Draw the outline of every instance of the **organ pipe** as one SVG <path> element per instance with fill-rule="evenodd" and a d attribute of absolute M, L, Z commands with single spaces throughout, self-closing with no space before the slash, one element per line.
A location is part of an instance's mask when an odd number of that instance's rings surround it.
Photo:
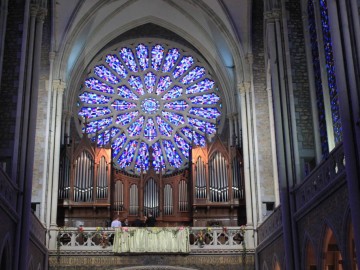
<path fill-rule="evenodd" d="M 225 159 L 220 153 L 216 153 L 212 159 L 211 158 L 210 167 L 210 200 L 213 202 L 224 202 L 228 201 L 228 191 L 229 187 L 227 173 L 227 163 Z"/>
<path fill-rule="evenodd" d="M 150 178 L 146 183 L 144 189 L 144 211 L 146 216 L 149 212 L 152 212 L 154 216 L 158 217 L 159 209 L 159 196 L 157 184 L 153 178 Z"/>
<path fill-rule="evenodd" d="M 84 151 L 75 161 L 75 169 L 74 192 L 74 201 L 84 202 L 88 202 L 92 201 L 93 181 L 94 170 L 93 161 L 92 157 L 88 153 Z"/>
<path fill-rule="evenodd" d="M 108 179 L 107 166 L 106 162 L 105 157 L 101 157 L 98 169 L 97 181 L 97 185 L 96 190 L 97 188 L 96 195 L 97 193 L 97 198 L 102 199 L 106 199 L 108 195 L 108 185 L 107 187 Z"/>
<path fill-rule="evenodd" d="M 138 195 L 138 188 L 134 183 L 130 188 L 130 193 L 129 214 L 132 215 L 138 215 L 139 204 Z"/>
<path fill-rule="evenodd" d="M 172 215 L 173 213 L 173 197 L 172 195 L 173 193 L 171 185 L 167 184 L 166 184 L 164 188 L 164 215 Z"/>

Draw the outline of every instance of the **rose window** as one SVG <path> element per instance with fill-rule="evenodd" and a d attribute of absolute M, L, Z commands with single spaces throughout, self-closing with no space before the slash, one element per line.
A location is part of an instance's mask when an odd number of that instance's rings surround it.
<path fill-rule="evenodd" d="M 191 144 L 205 146 L 205 136 L 216 133 L 216 124 L 221 112 L 220 99 L 215 84 L 205 67 L 193 56 L 178 48 L 160 43 L 141 43 L 130 46 L 126 46 L 107 53 L 99 62 L 95 63 L 83 84 L 79 98 L 78 116 L 83 124 L 82 130 L 100 146 L 111 145 L 113 158 L 115 166 L 130 173 L 135 173 L 148 170 L 151 162 L 156 171 L 162 170 L 167 173 L 185 167 L 188 161 Z"/>

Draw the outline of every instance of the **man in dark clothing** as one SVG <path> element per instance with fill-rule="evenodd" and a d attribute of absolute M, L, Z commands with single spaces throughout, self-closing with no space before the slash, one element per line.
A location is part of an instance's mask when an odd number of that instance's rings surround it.
<path fill-rule="evenodd" d="M 149 227 L 154 227 L 156 223 L 156 219 L 152 214 L 150 211 L 148 214 L 148 217 L 146 221 L 146 226 Z"/>

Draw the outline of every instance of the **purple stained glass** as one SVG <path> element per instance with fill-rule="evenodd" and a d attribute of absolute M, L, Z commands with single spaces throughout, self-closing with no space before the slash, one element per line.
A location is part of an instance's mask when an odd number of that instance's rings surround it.
<path fill-rule="evenodd" d="M 122 78 L 126 78 L 128 73 L 126 69 L 120 61 L 116 55 L 112 55 L 110 54 L 106 56 L 105 60 L 112 69 Z"/>
<path fill-rule="evenodd" d="M 179 86 L 174 86 L 173 88 L 168 91 L 168 92 L 163 95 L 162 99 L 164 100 L 168 100 L 175 99 L 181 96 L 183 91 L 182 92 L 182 88 Z"/>
<path fill-rule="evenodd" d="M 129 136 L 134 137 L 134 136 L 138 136 L 142 130 L 144 122 L 144 118 L 145 117 L 141 116 L 133 123 L 128 127 Z"/>
<path fill-rule="evenodd" d="M 211 80 L 206 78 L 198 83 L 195 84 L 191 86 L 186 89 L 186 94 L 190 94 L 199 93 L 211 90 L 212 89 L 214 85 L 214 81 Z"/>
<path fill-rule="evenodd" d="M 165 174 L 185 165 L 189 154 L 190 144 L 205 146 L 205 133 L 210 134 L 215 132 L 215 125 L 211 123 L 219 116 L 221 108 L 220 99 L 218 95 L 214 93 L 214 81 L 209 77 L 205 77 L 208 73 L 205 68 L 198 65 L 198 60 L 189 55 L 184 56 L 179 49 L 162 44 L 152 44 L 144 42 L 128 46 L 124 46 L 114 54 L 108 54 L 93 67 L 93 73 L 96 78 L 92 77 L 85 78 L 83 90 L 79 95 L 79 118 L 87 118 L 86 131 L 91 139 L 100 146 L 111 144 L 115 165 L 119 168 L 123 168 L 130 173 L 149 169 L 150 152 L 153 158 L 152 166 L 157 170 L 165 169 Z M 92 93 L 96 91 L 103 93 Z"/>
<path fill-rule="evenodd" d="M 101 116 L 107 115 L 111 113 L 111 111 L 109 108 L 105 107 L 82 107 L 79 111 L 79 115 L 85 118 L 95 118 Z"/>
<path fill-rule="evenodd" d="M 185 121 L 183 116 L 179 114 L 174 113 L 165 111 L 162 111 L 162 116 L 166 118 L 169 122 L 175 125 L 185 124 L 184 123 Z"/>
<path fill-rule="evenodd" d="M 113 143 L 112 144 L 113 153 L 112 153 L 115 158 L 123 147 L 127 140 L 127 138 L 125 134 L 123 132 L 121 135 L 114 139 Z"/>
<path fill-rule="evenodd" d="M 137 64 L 136 64 L 134 56 L 132 50 L 129 48 L 124 47 L 124 48 L 121 49 L 120 52 L 119 52 L 122 59 L 129 70 L 133 72 L 137 72 L 138 70 Z"/>
<path fill-rule="evenodd" d="M 220 97 L 213 93 L 209 94 L 207 94 L 195 96 L 189 97 L 189 99 L 192 103 L 197 104 L 205 104 L 203 105 L 217 104 L 220 99 Z"/>
<path fill-rule="evenodd" d="M 159 130 L 162 136 L 171 136 L 172 132 L 173 132 L 173 128 L 164 120 L 159 116 L 156 117 L 156 122 L 159 128 Z"/>
<path fill-rule="evenodd" d="M 94 67 L 94 72 L 97 76 L 106 81 L 111 83 L 112 84 L 116 84 L 120 82 L 120 80 L 107 68 L 103 65 L 99 65 Z"/>
<path fill-rule="evenodd" d="M 186 159 L 190 158 L 189 157 L 190 146 L 189 145 L 180 135 L 176 134 L 175 133 L 174 140 L 177 146 L 180 150 Z"/>
<path fill-rule="evenodd" d="M 167 160 L 171 165 L 172 166 L 176 168 L 180 168 L 182 164 L 182 160 L 180 156 L 172 142 L 168 140 L 163 140 L 162 142 L 166 154 L 166 158 Z"/>
<path fill-rule="evenodd" d="M 165 104 L 164 107 L 164 108 L 178 111 L 183 111 L 187 109 L 189 105 L 185 102 L 187 101 L 182 100 L 179 100 L 171 102 Z"/>
<path fill-rule="evenodd" d="M 144 137 L 148 139 L 150 141 L 154 140 L 157 136 L 156 127 L 155 129 L 155 124 L 152 118 L 149 118 L 146 123 L 144 131 Z"/>
<path fill-rule="evenodd" d="M 115 110 L 119 111 L 128 110 L 132 109 L 136 107 L 136 104 L 131 102 L 129 102 L 122 100 L 115 100 L 111 105 Z"/>
<path fill-rule="evenodd" d="M 110 98 L 110 97 L 89 92 L 83 92 L 83 93 L 79 95 L 81 102 L 89 104 L 105 104 L 109 102 Z"/>
<path fill-rule="evenodd" d="M 118 95 L 126 99 L 128 99 L 135 100 L 135 101 L 139 99 L 137 95 L 133 92 L 128 87 L 124 85 L 123 85 L 119 87 L 118 88 Z"/>
<path fill-rule="evenodd" d="M 136 159 L 135 166 L 136 170 L 139 172 L 143 171 L 147 171 L 149 168 L 149 156 L 148 145 L 146 144 L 147 143 L 141 142 L 139 147 Z"/>
<path fill-rule="evenodd" d="M 106 85 L 108 84 L 103 83 L 98 80 L 94 78 L 89 78 L 85 80 L 85 86 L 88 88 L 105 93 L 112 94 L 114 93 L 114 91 L 113 87 Z"/>
<path fill-rule="evenodd" d="M 137 117 L 139 113 L 138 111 L 133 111 L 135 112 L 126 113 L 118 115 L 116 120 L 116 124 L 124 126 L 130 123 L 133 119 Z"/>
<path fill-rule="evenodd" d="M 178 49 L 176 48 L 174 48 L 169 50 L 165 58 L 165 59 L 162 70 L 164 72 L 168 72 L 172 69 L 179 58 L 180 57 L 180 53 Z"/>
<path fill-rule="evenodd" d="M 169 86 L 171 85 L 172 81 L 170 77 L 168 76 L 163 76 L 165 77 L 160 77 L 159 81 L 157 85 L 157 87 L 156 94 L 159 95 L 168 89 Z"/>
<path fill-rule="evenodd" d="M 148 67 L 149 63 L 149 55 L 147 46 L 146 46 L 143 44 L 139 44 L 136 48 L 136 53 L 141 70 L 146 70 Z"/>
<path fill-rule="evenodd" d="M 180 77 L 181 76 L 191 67 L 194 62 L 194 61 L 193 57 L 189 56 L 185 57 L 184 56 L 178 65 L 175 69 L 173 73 L 173 77 L 176 78 Z"/>
<path fill-rule="evenodd" d="M 130 166 L 133 160 L 135 152 L 137 148 L 138 144 L 138 142 L 134 140 L 130 141 L 129 142 L 125 147 L 118 160 L 118 165 L 119 163 L 120 168 L 124 168 Z"/>
<path fill-rule="evenodd" d="M 150 72 L 146 74 L 144 78 L 144 82 L 148 93 L 153 93 L 155 84 L 156 82 L 156 75 L 154 73 Z"/>
<path fill-rule="evenodd" d="M 138 76 L 130 76 L 129 80 L 128 81 L 130 85 L 133 89 L 135 91 L 139 94 L 142 95 L 144 95 L 145 92 L 144 91 L 142 82 L 140 77 Z"/>
<path fill-rule="evenodd" d="M 159 45 L 155 45 L 152 49 L 151 58 L 152 56 L 152 68 L 159 72 L 162 61 L 164 53 L 164 47 L 158 44 Z"/>
<path fill-rule="evenodd" d="M 185 76 L 183 78 L 181 81 L 184 85 L 187 85 L 205 76 L 205 69 L 206 68 L 197 66 L 193 69 Z"/>
<path fill-rule="evenodd" d="M 194 107 L 189 110 L 189 112 L 190 114 L 197 115 L 197 116 L 209 119 L 215 119 L 220 116 L 220 113 L 217 108 L 206 108 L 198 107 Z"/>

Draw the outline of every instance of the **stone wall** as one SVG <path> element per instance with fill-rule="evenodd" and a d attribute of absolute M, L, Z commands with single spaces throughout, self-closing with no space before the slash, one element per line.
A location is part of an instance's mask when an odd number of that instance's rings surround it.
<path fill-rule="evenodd" d="M 312 114 L 308 77 L 307 64 L 305 50 L 305 46 L 301 5 L 300 1 L 296 0 L 287 0 L 285 3 L 287 29 L 288 31 L 289 53 L 291 68 L 291 75 L 294 98 L 297 130 L 298 148 L 300 157 L 302 177 L 305 173 L 305 162 L 308 162 L 313 159 L 315 155 L 314 150 L 314 140 Z"/>
<path fill-rule="evenodd" d="M 264 49 L 264 37 L 263 20 L 259 18 L 263 18 L 263 1 L 256 0 L 253 4 L 252 38 L 253 50 L 253 74 L 254 96 L 255 100 L 253 102 L 255 105 L 256 125 L 254 128 L 256 131 L 256 142 L 258 146 L 259 178 L 261 189 L 261 194 L 257 194 L 266 202 L 274 202 L 275 200 L 273 184 L 273 165 L 271 144 L 268 94 L 266 88 L 266 77 Z M 260 217 L 261 220 L 264 217 Z"/>
<path fill-rule="evenodd" d="M 2 66 L 1 83 L 0 92 L 1 96 L 0 103 L 0 113 L 1 117 L 0 126 L 0 163 L 6 163 L 6 172 L 10 175 L 11 169 L 11 161 L 13 154 L 14 147 L 15 127 L 17 107 L 22 105 L 18 101 L 18 93 L 20 73 L 21 52 L 23 43 L 24 4 L 19 0 L 8 1 L 8 10 L 4 49 L 4 54 Z"/>

